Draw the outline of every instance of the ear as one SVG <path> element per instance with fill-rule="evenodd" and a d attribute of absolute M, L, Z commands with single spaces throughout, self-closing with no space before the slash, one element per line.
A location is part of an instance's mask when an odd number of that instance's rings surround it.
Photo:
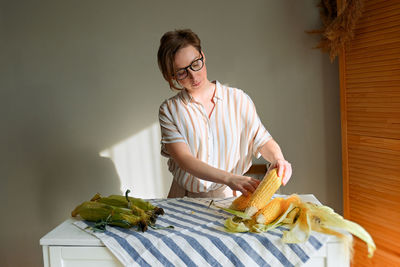
<path fill-rule="evenodd" d="M 204 52 L 202 51 L 201 50 L 201 54 L 204 59 L 204 64 L 206 62 L 206 58 Z"/>

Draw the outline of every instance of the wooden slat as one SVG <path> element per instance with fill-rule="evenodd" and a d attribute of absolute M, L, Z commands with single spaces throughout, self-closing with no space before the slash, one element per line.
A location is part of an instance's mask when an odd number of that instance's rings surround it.
<path fill-rule="evenodd" d="M 395 266 L 400 266 L 400 256 L 394 253 L 389 253 L 381 248 L 377 247 L 377 250 L 372 258 L 366 258 L 367 252 L 367 248 L 365 244 L 360 240 L 356 239 L 354 243 L 354 253 L 353 262 L 352 266 L 386 266 L 390 267 Z"/>
<path fill-rule="evenodd" d="M 368 169 L 370 164 L 375 168 L 382 165 L 389 170 L 394 170 L 393 176 L 395 177 L 391 177 L 386 170 L 385 175 L 389 175 L 388 177 L 384 177 L 389 180 L 392 179 L 397 180 L 399 173 L 400 175 L 399 162 L 399 153 L 395 153 L 395 151 L 390 151 L 388 154 L 387 150 L 380 148 L 367 147 L 363 149 L 355 148 L 348 148 L 351 153 L 351 157 L 350 154 L 348 158 L 352 160 L 351 164 L 357 164 L 357 160 L 361 161 L 359 163 L 363 168 Z M 382 172 L 379 172 L 380 175 L 383 175 Z"/>
<path fill-rule="evenodd" d="M 381 46 L 377 46 L 375 47 L 370 47 L 357 50 L 357 51 L 361 50 L 364 52 L 353 55 L 355 56 L 351 63 L 348 64 L 349 68 L 354 67 L 362 67 L 362 64 L 369 63 L 373 63 L 380 64 L 385 61 L 387 65 L 391 60 L 394 64 L 398 64 L 399 57 L 399 53 L 400 45 L 399 47 L 391 48 L 385 51 L 372 51 L 376 48 L 383 50 L 384 48 Z M 389 46 L 393 44 L 399 45 L 397 44 L 399 43 L 390 43 L 386 45 Z M 368 65 L 365 66 L 368 67 Z"/>
<path fill-rule="evenodd" d="M 395 188 L 392 194 L 389 194 L 391 197 L 396 198 L 396 194 L 399 194 L 399 188 L 395 181 L 390 182 L 386 181 L 381 183 L 382 184 L 376 185 L 376 183 L 375 176 L 371 176 L 371 173 L 367 174 L 363 173 L 351 172 L 352 178 L 351 186 L 355 183 L 360 183 L 366 185 L 364 186 L 372 187 L 379 191 L 383 191 L 387 190 L 392 191 L 393 187 Z M 384 201 L 380 202 L 381 203 Z"/>
<path fill-rule="evenodd" d="M 393 90 L 398 91 L 398 90 L 400 86 L 400 81 L 396 80 L 397 81 L 390 80 L 392 81 L 369 82 L 361 82 L 359 81 L 355 83 L 346 82 L 346 91 L 350 92 L 354 89 L 355 90 L 362 88 L 378 88 L 383 87 L 385 88 L 392 87 Z"/>
<path fill-rule="evenodd" d="M 383 0 L 385 1 L 379 0 L 365 0 L 364 3 L 364 14 L 369 11 L 374 10 L 375 12 L 379 12 L 378 9 L 384 8 L 390 6 L 392 6 L 398 3 L 398 0 Z"/>
<path fill-rule="evenodd" d="M 373 237 L 378 247 L 375 257 L 369 260 L 366 256 L 366 247 L 357 240 L 355 250 L 353 266 L 400 266 L 400 110 L 400 0 L 366 0 L 363 13 L 356 26 L 354 38 L 341 54 L 339 68 L 340 72 L 343 166 L 344 216 L 364 226 Z M 343 1 L 338 1 L 339 8 Z"/>
<path fill-rule="evenodd" d="M 351 49 L 360 49 L 385 45 L 388 45 L 392 43 L 396 43 L 399 41 L 400 37 L 400 32 L 392 32 L 383 36 L 377 35 L 379 36 L 371 36 L 367 38 L 353 39 L 352 43 L 351 44 Z"/>
<path fill-rule="evenodd" d="M 397 17 L 398 15 L 398 11 L 400 8 L 400 2 L 395 0 L 394 2 L 390 2 L 386 0 L 384 1 L 381 0 L 382 3 L 377 3 L 377 5 L 368 5 L 368 0 L 367 0 L 362 15 L 358 21 L 357 23 L 358 27 L 362 27 L 363 26 L 367 23 L 371 23 L 372 24 L 374 22 L 379 23 L 380 21 L 385 19 L 389 17 Z M 367 26 L 371 26 L 373 25 L 369 25 Z"/>
<path fill-rule="evenodd" d="M 368 112 L 360 110 L 355 110 L 353 111 L 349 111 L 348 113 L 349 119 L 353 120 L 357 120 L 358 118 L 365 119 L 371 118 L 374 119 L 379 119 L 377 118 L 384 119 L 389 119 L 387 120 L 399 118 L 400 114 L 400 112 L 376 112 L 370 111 Z"/>
<path fill-rule="evenodd" d="M 392 151 L 398 155 L 399 155 L 400 149 L 400 140 L 391 140 L 378 138 L 368 137 L 349 135 L 348 134 L 349 143 L 349 147 L 366 148 L 378 148 L 388 152 L 388 153 Z"/>
<path fill-rule="evenodd" d="M 393 92 L 395 93 L 399 91 L 399 87 L 398 87 L 394 85 L 386 85 L 383 83 L 375 85 L 373 84 L 364 84 L 364 87 L 360 84 L 356 85 L 358 86 L 350 87 L 348 85 L 346 96 L 350 93 L 389 93 Z M 389 82 L 392 83 L 396 83 L 393 81 Z M 400 87 L 400 82 L 397 82 L 399 85 Z"/>
<path fill-rule="evenodd" d="M 387 59 L 383 58 L 380 58 L 380 56 L 389 55 L 393 55 L 393 58 L 397 58 L 398 60 L 399 55 L 397 52 L 399 51 L 400 45 L 400 44 L 396 42 L 392 42 L 387 44 L 379 46 L 372 46 L 362 49 L 355 49 L 350 45 L 348 48 L 346 56 L 352 57 L 352 61 L 347 64 L 346 63 L 346 68 L 353 65 L 358 63 L 360 61 L 355 61 L 353 60 L 363 59 L 365 56 L 369 59 L 374 59 L 376 58 L 377 60 L 386 62 Z"/>
<path fill-rule="evenodd" d="M 357 37 L 361 40 L 365 38 L 377 37 L 381 37 L 383 35 L 388 35 L 386 34 L 397 32 L 400 25 L 400 19 L 397 17 L 393 17 L 396 19 L 394 20 L 393 20 L 389 23 L 380 23 L 374 24 L 368 27 L 360 28 L 356 30 Z"/>
<path fill-rule="evenodd" d="M 368 67 L 361 68 L 363 67 L 358 66 L 358 68 L 351 68 L 351 66 L 348 67 L 346 71 L 347 75 L 347 76 L 352 75 L 368 75 L 375 76 L 379 74 L 382 75 L 387 75 L 388 72 L 395 71 L 400 71 L 400 55 L 398 59 L 391 60 L 393 61 L 391 62 L 381 62 L 383 61 L 368 62 Z M 399 52 L 400 54 L 400 50 L 399 48 Z"/>
<path fill-rule="evenodd" d="M 362 156 L 359 156 L 352 152 L 349 158 L 349 164 L 352 169 L 348 172 L 354 175 L 355 182 L 360 182 L 359 178 L 360 179 L 364 180 L 368 183 L 375 183 L 377 187 L 389 187 L 393 189 L 393 192 L 387 193 L 389 194 L 393 193 L 398 194 L 400 193 L 400 184 L 398 178 L 400 170 L 394 164 L 396 163 L 386 164 L 384 163 L 388 162 L 382 159 L 368 159 Z M 379 178 L 380 183 L 378 185 L 377 182 Z M 379 166 L 385 166 L 384 169 Z M 376 169 L 380 168 L 378 172 Z"/>
<path fill-rule="evenodd" d="M 348 111 L 369 112 L 380 112 L 384 113 L 386 112 L 397 113 L 395 114 L 400 113 L 400 108 L 396 106 L 389 106 L 385 107 L 379 106 L 378 107 L 371 104 L 369 107 L 359 107 L 352 104 L 353 105 L 348 105 Z"/>
<path fill-rule="evenodd" d="M 399 0 L 383 0 L 385 1 L 379 0 L 366 0 L 365 2 L 364 0 L 365 10 L 369 10 L 374 9 L 374 10 L 378 8 L 383 7 L 390 5 L 392 5 L 398 1 Z"/>
<path fill-rule="evenodd" d="M 351 101 L 354 99 L 356 102 L 359 98 L 360 100 L 371 99 L 375 99 L 379 101 L 382 100 L 386 100 L 386 98 L 399 98 L 400 100 L 400 90 L 397 89 L 396 91 L 386 92 L 370 91 L 372 92 L 363 92 L 359 93 L 353 92 L 349 92 L 346 94 L 347 100 L 347 101 Z"/>
<path fill-rule="evenodd" d="M 372 27 L 376 25 L 385 24 L 389 24 L 393 21 L 395 21 L 398 16 L 398 11 L 395 9 L 391 8 L 392 6 L 391 7 L 386 9 L 386 10 L 382 9 L 382 11 L 378 14 L 369 14 L 366 12 L 363 13 L 361 18 L 357 21 L 356 30 L 366 28 Z"/>
<path fill-rule="evenodd" d="M 397 179 L 400 173 L 400 169 L 396 166 L 388 164 L 385 164 L 384 160 L 378 161 L 373 159 L 367 160 L 366 158 L 362 159 L 358 158 L 353 152 L 349 156 L 349 164 L 351 168 L 350 172 L 355 176 L 355 178 L 359 177 L 366 180 L 369 180 L 376 183 L 377 180 L 385 180 L 376 185 L 377 187 L 389 185 L 394 191 L 387 194 L 396 193 L 396 194 L 400 193 L 400 183 Z M 379 167 L 383 165 L 385 167 Z M 398 195 L 398 196 L 400 200 L 400 195 Z M 379 168 L 379 171 L 376 169 Z M 354 180 L 358 181 L 357 179 Z"/>
<path fill-rule="evenodd" d="M 360 127 L 349 125 L 348 126 L 348 134 L 355 135 L 363 136 L 367 136 L 377 138 L 398 139 L 400 138 L 400 134 L 398 129 L 393 129 L 389 128 L 389 129 L 380 128 L 364 127 Z"/>
<path fill-rule="evenodd" d="M 384 210 L 379 207 L 383 204 L 378 203 L 377 202 L 375 206 L 371 205 L 363 205 L 360 199 L 350 197 L 351 201 L 357 204 L 351 204 L 350 208 L 351 214 L 352 212 L 351 220 L 359 224 L 365 228 L 370 234 L 373 238 L 377 246 L 390 250 L 395 249 L 395 251 L 400 251 L 400 243 L 392 244 L 388 243 L 387 240 L 396 239 L 400 238 L 400 233 L 396 224 L 392 223 L 386 221 L 385 218 L 391 218 L 393 223 L 397 218 L 389 217 L 395 215 L 395 211 Z M 354 189 L 352 192 L 357 193 Z"/>
<path fill-rule="evenodd" d="M 400 8 L 399 1 L 395 0 L 383 0 L 385 1 L 380 0 L 376 1 L 366 0 L 364 2 L 363 16 L 361 17 L 364 18 L 372 16 L 376 16 L 385 13 L 389 11 L 396 10 Z"/>
<path fill-rule="evenodd" d="M 384 77 L 391 80 L 400 80 L 400 66 L 394 65 L 389 65 L 389 67 L 383 67 L 377 68 L 374 70 L 368 69 L 355 71 L 349 70 L 346 73 L 346 78 L 351 79 L 358 79 L 373 78 L 377 78 Z"/>
<path fill-rule="evenodd" d="M 398 16 L 394 15 L 396 16 L 387 16 L 382 18 L 378 21 L 376 21 L 370 20 L 374 18 L 370 18 L 369 20 L 364 17 L 364 20 L 361 18 L 357 23 L 355 26 L 355 32 L 358 33 L 361 31 L 364 31 L 369 29 L 372 27 L 383 27 L 386 25 L 393 25 L 397 24 L 399 20 Z"/>
<path fill-rule="evenodd" d="M 400 232 L 394 223 L 391 224 L 384 220 L 390 216 L 395 214 L 395 211 L 385 210 L 381 209 L 379 203 L 374 206 L 361 204 L 361 202 L 358 198 L 356 199 L 351 197 L 350 199 L 356 204 L 351 204 L 350 209 L 353 214 L 350 220 L 357 223 L 366 229 L 375 240 L 376 244 L 381 246 L 385 246 L 385 243 L 388 245 L 388 249 L 394 245 L 387 244 L 387 242 L 378 242 L 378 239 L 384 239 L 393 237 L 400 238 Z M 398 243 L 396 247 L 400 248 L 400 243 Z M 364 216 L 363 212 L 369 215 Z M 396 219 L 397 218 L 393 218 L 392 221 Z M 388 215 L 383 218 L 384 215 Z"/>
<path fill-rule="evenodd" d="M 379 207 L 383 204 L 377 203 L 374 205 L 362 198 L 358 198 L 350 197 L 351 202 L 350 208 L 352 215 L 349 219 L 357 223 L 366 229 L 375 240 L 375 241 L 380 238 L 388 238 L 392 235 L 395 237 L 400 237 L 400 232 L 396 224 L 392 223 L 396 218 L 394 217 L 390 217 L 390 215 L 396 215 L 395 211 L 384 210 Z M 386 221 L 385 218 L 393 218 L 390 222 Z M 357 193 L 354 189 L 352 192 Z M 361 200 L 365 201 L 365 205 Z M 380 233 L 384 233 L 383 237 Z M 396 245 L 400 246 L 400 242 Z"/>
<path fill-rule="evenodd" d="M 364 132 L 376 135 L 375 133 L 381 133 L 382 135 L 389 136 L 400 136 L 400 127 L 396 124 L 393 125 L 389 124 L 377 124 L 365 123 L 365 122 L 362 124 L 355 124 L 353 123 L 348 126 L 349 133 L 358 132 Z"/>
<path fill-rule="evenodd" d="M 394 192 L 390 194 L 385 192 L 383 192 L 374 187 L 365 188 L 366 185 L 363 183 L 350 183 L 350 191 L 357 195 L 356 199 L 360 200 L 351 204 L 351 205 L 355 205 L 364 206 L 371 209 L 370 214 L 364 216 L 375 216 L 380 214 L 379 220 L 380 219 L 387 221 L 385 222 L 391 224 L 395 223 L 397 225 L 400 220 L 400 215 L 396 209 L 400 207 L 400 200 L 398 190 L 396 195 Z M 374 210 L 370 207 L 379 207 L 378 209 Z"/>
<path fill-rule="evenodd" d="M 348 133 L 351 134 L 367 136 L 367 135 L 370 136 L 380 138 L 387 138 L 391 139 L 395 138 L 399 138 L 399 135 L 395 133 L 385 132 L 374 131 L 366 130 L 357 130 L 349 129 Z"/>
<path fill-rule="evenodd" d="M 400 82 L 400 75 L 394 75 L 380 76 L 374 77 L 372 76 L 370 77 L 358 75 L 354 75 L 353 77 L 346 75 L 346 79 L 347 79 L 349 83 L 370 83 L 393 81 L 393 82 L 396 81 Z"/>
<path fill-rule="evenodd" d="M 348 123 L 358 125 L 364 125 L 364 123 L 371 123 L 371 125 L 381 124 L 385 124 L 386 126 L 393 127 L 397 127 L 397 125 L 400 125 L 400 118 L 391 118 L 371 117 L 365 117 L 357 116 L 353 119 L 354 118 L 349 118 L 348 121 Z"/>
<path fill-rule="evenodd" d="M 360 101 L 355 101 L 349 102 L 348 100 L 348 105 L 350 109 L 355 108 L 353 109 L 362 108 L 384 108 L 395 111 L 400 111 L 400 107 L 399 103 L 397 99 L 393 99 L 387 98 L 386 101 L 380 101 L 377 99 L 373 99 L 376 101 L 369 101 L 368 99 L 363 101 L 359 100 Z"/>

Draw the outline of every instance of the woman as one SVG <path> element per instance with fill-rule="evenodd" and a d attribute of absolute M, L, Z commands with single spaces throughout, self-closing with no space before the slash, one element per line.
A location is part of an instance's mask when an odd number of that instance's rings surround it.
<path fill-rule="evenodd" d="M 162 103 L 159 112 L 159 118 L 162 135 L 161 150 L 162 155 L 169 158 L 168 165 L 174 179 L 168 197 L 224 197 L 235 196 L 237 190 L 245 195 L 254 191 L 259 184 L 259 180 L 242 175 L 250 168 L 253 154 L 257 157 L 261 156 L 272 164 L 270 168 L 277 168 L 279 177 L 283 175 L 283 185 L 287 183 L 291 176 L 292 171 L 290 163 L 285 160 L 280 148 L 262 124 L 256 112 L 255 107 L 249 96 L 241 90 L 222 85 L 218 81 L 210 82 L 207 77 L 206 58 L 201 48 L 200 38 L 190 30 L 176 30 L 165 33 L 161 39 L 158 54 L 158 64 L 164 78 L 169 84 L 170 88 L 180 90 L 178 94 Z"/>

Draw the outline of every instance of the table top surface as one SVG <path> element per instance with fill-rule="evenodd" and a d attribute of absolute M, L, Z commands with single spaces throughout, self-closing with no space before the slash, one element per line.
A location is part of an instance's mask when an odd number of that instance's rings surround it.
<path fill-rule="evenodd" d="M 67 219 L 40 239 L 40 245 L 45 246 L 104 246 L 104 244 L 96 237 L 84 231 L 73 224 L 75 222 L 79 220 L 71 217 Z M 303 195 L 299 195 L 302 200 L 311 202 L 321 204 L 312 194 L 307 194 Z"/>

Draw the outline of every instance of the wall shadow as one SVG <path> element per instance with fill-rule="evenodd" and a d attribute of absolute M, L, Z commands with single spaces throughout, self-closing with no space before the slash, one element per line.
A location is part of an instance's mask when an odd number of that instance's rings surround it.
<path fill-rule="evenodd" d="M 120 187 L 120 180 L 113 163 L 110 159 L 99 156 L 97 151 L 79 151 L 77 150 L 46 159 L 43 163 L 43 175 L 40 188 L 41 192 L 39 202 L 42 208 L 40 217 L 43 218 L 43 223 L 49 225 L 54 225 L 59 223 L 69 217 L 71 212 L 74 207 L 84 201 L 89 200 L 97 192 L 103 195 L 116 194 L 121 194 Z"/>

